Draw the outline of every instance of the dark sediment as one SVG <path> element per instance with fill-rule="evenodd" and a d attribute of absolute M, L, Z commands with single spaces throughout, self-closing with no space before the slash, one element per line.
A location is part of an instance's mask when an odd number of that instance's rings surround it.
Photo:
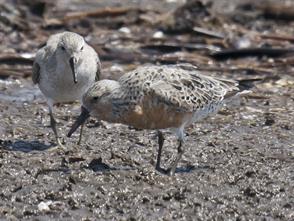
<path fill-rule="evenodd" d="M 24 1 L 12 11 L 12 4 L 8 0 L 3 13 L 0 22 L 2 43 L 0 50 L 0 219 L 9 220 L 179 220 L 294 220 L 294 141 L 294 96 L 293 59 L 291 54 L 283 54 L 273 57 L 265 55 L 251 55 L 237 59 L 233 55 L 216 61 L 210 55 L 217 51 L 234 50 L 236 54 L 244 45 L 251 48 L 293 48 L 293 22 L 290 16 L 271 15 L 272 8 L 278 6 L 268 1 L 269 7 L 258 5 L 251 1 L 245 6 L 242 1 L 220 1 L 216 4 L 192 1 L 198 7 L 194 10 L 164 1 L 127 1 L 124 6 L 113 0 L 103 4 L 90 2 L 84 6 L 78 3 L 66 7 L 61 0 L 58 5 L 45 1 Z M 253 86 L 251 95 L 224 108 L 215 116 L 194 125 L 188 129 L 185 145 L 186 151 L 173 178 L 154 171 L 157 148 L 157 140 L 155 131 L 136 130 L 123 125 L 111 124 L 90 119 L 87 124 L 82 144 L 77 146 L 78 133 L 73 134 L 72 139 L 66 138 L 66 134 L 79 112 L 79 104 L 66 104 L 56 108 L 56 117 L 59 121 L 60 133 L 66 142 L 67 151 L 53 150 L 54 135 L 50 127 L 45 103 L 37 87 L 32 85 L 29 75 L 34 53 L 47 39 L 48 35 L 67 29 L 88 36 L 89 41 L 101 55 L 103 67 L 103 78 L 116 78 L 125 72 L 145 63 L 167 63 L 186 62 L 196 64 L 208 74 L 240 80 L 244 87 Z M 163 151 L 163 167 L 168 166 L 176 151 L 176 139 L 170 131 L 164 131 L 166 139 Z M 199 14 L 196 22 L 189 18 L 200 10 L 204 12 Z M 151 37 L 157 31 L 163 31 L 163 36 L 159 38 Z M 166 12 L 176 8 L 175 13 L 167 16 Z M 185 15 L 180 19 L 176 16 L 169 18 L 180 13 Z M 79 14 L 64 14 L 71 11 Z M 282 6 L 286 1 L 279 1 Z M 204 32 L 200 27 L 209 30 Z"/>

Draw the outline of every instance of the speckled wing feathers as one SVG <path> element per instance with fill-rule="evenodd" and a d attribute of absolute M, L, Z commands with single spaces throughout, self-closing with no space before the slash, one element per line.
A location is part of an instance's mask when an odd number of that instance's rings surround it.
<path fill-rule="evenodd" d="M 180 65 L 169 65 L 165 66 L 155 66 L 146 68 L 146 66 L 139 68 L 132 72 L 123 76 L 119 81 L 123 88 L 127 88 L 127 93 L 122 93 L 132 102 L 140 102 L 144 95 L 149 95 L 161 102 L 166 103 L 171 108 L 181 109 L 181 111 L 186 111 L 190 112 L 199 110 L 205 106 L 212 104 L 219 104 L 226 96 L 230 92 L 238 91 L 237 84 L 235 81 L 217 79 L 200 74 L 196 67 L 190 66 L 182 68 Z"/>

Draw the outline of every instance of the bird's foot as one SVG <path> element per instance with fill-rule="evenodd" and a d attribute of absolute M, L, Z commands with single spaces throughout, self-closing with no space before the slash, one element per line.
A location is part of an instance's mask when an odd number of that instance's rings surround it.
<path fill-rule="evenodd" d="M 163 174 L 170 176 L 174 176 L 175 174 L 175 169 L 169 168 L 170 169 L 166 169 L 159 167 L 154 168 L 160 173 Z"/>
<path fill-rule="evenodd" d="M 57 145 L 54 146 L 49 149 L 49 151 L 54 151 L 59 150 L 66 151 L 66 148 L 59 138 L 57 138 L 56 143 L 57 141 Z"/>
<path fill-rule="evenodd" d="M 78 145 L 80 145 L 82 140 L 82 135 L 80 134 L 77 144 Z"/>
<path fill-rule="evenodd" d="M 159 173 L 163 174 L 167 174 L 167 170 L 160 167 L 161 166 L 156 166 L 155 168 Z"/>
<path fill-rule="evenodd" d="M 159 173 L 170 176 L 174 176 L 175 172 L 175 169 L 170 168 L 166 169 L 163 168 L 159 166 L 156 166 L 155 168 Z"/>
<path fill-rule="evenodd" d="M 174 176 L 175 174 L 175 170 L 177 169 L 172 167 L 166 170 L 166 174 L 170 176 Z"/>

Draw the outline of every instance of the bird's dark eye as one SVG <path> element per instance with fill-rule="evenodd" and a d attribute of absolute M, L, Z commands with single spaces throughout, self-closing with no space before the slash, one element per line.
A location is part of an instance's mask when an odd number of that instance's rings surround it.
<path fill-rule="evenodd" d="M 96 101 L 100 98 L 97 96 L 96 96 L 92 98 L 94 99 L 92 100 Z"/>
<path fill-rule="evenodd" d="M 65 47 L 63 46 L 61 46 L 61 48 L 64 52 L 65 51 Z"/>
<path fill-rule="evenodd" d="M 84 47 L 82 46 L 80 50 L 83 51 Z"/>

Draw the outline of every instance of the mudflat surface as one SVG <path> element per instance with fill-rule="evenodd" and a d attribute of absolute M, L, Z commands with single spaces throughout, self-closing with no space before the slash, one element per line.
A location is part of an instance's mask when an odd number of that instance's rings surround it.
<path fill-rule="evenodd" d="M 7 0 L 5 7 L 7 22 L 0 21 L 2 43 L 0 57 L 0 220 L 294 220 L 294 93 L 293 56 L 286 54 L 272 57 L 268 54 L 243 56 L 237 59 L 235 55 L 219 59 L 210 54 L 228 49 L 237 50 L 245 46 L 253 48 L 292 48 L 294 40 L 290 38 L 294 33 L 292 17 L 271 16 L 269 8 L 276 2 L 267 0 L 268 8 L 257 5 L 252 1 L 240 6 L 242 1 L 219 1 L 218 5 L 195 1 L 195 11 L 181 11 L 183 22 L 174 10 L 181 7 L 182 1 L 129 1 L 123 5 L 113 0 L 104 4 L 91 1 L 82 4 L 78 1 L 61 1 L 43 5 L 37 1 L 16 6 Z M 33 85 L 30 78 L 31 62 L 38 47 L 44 43 L 49 35 L 64 30 L 71 30 L 83 34 L 99 53 L 103 64 L 102 78 L 117 78 L 123 73 L 145 63 L 167 63 L 188 62 L 194 64 L 216 76 L 239 80 L 243 86 L 251 85 L 252 94 L 229 104 L 216 115 L 189 127 L 184 146 L 186 151 L 178 166 L 175 176 L 170 177 L 155 171 L 154 167 L 157 151 L 156 131 L 138 130 L 122 125 L 103 122 L 90 118 L 85 128 L 82 144 L 77 146 L 78 132 L 69 139 L 65 136 L 79 112 L 80 103 L 56 105 L 55 111 L 60 135 L 64 138 L 66 150 L 54 149 L 54 136 L 50 127 L 46 103 L 38 87 Z M 163 167 L 168 167 L 176 153 L 176 140 L 172 131 L 166 130 L 163 152 Z M 201 27 L 213 32 L 208 35 L 191 32 L 191 27 Z M 280 8 L 292 9 L 291 1 L 280 1 Z M 189 18 L 196 12 L 199 17 L 195 24 Z M 82 15 L 87 11 L 96 12 L 96 17 Z M 79 13 L 78 19 L 70 17 L 69 11 Z M 202 14 L 196 11 L 197 7 L 208 11 Z M 61 20 L 65 13 L 67 20 Z M 64 7 L 69 2 L 71 7 Z"/>

